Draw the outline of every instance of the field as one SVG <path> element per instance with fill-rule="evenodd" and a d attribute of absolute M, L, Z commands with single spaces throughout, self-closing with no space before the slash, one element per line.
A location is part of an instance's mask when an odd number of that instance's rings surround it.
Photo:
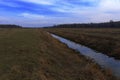
<path fill-rule="evenodd" d="M 86 28 L 52 28 L 50 29 L 45 29 L 50 32 L 61 36 L 76 42 L 89 47 L 98 51 L 103 52 L 103 53 L 116 58 L 119 59 L 120 59 L 120 29 L 118 28 L 114 29 L 116 28 L 90 28 L 92 29 L 88 28 L 84 29 Z"/>
<path fill-rule="evenodd" d="M 76 52 L 70 49 L 65 45 L 61 43 L 57 40 L 53 38 L 46 32 L 41 29 L 0 29 L 0 80 L 116 80 L 116 78 L 112 76 L 110 71 L 101 69 L 98 65 L 91 60 L 85 58 L 84 56 L 80 55 Z"/>

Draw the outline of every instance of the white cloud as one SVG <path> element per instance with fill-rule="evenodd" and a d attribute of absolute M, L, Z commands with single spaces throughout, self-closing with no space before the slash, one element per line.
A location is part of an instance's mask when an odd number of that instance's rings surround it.
<path fill-rule="evenodd" d="M 48 5 L 52 5 L 57 1 L 53 0 L 21 0 L 21 1 L 33 3 L 37 4 Z"/>
<path fill-rule="evenodd" d="M 37 19 L 44 19 L 46 17 L 43 15 L 34 14 L 28 13 L 23 13 L 19 15 L 22 16 L 26 18 Z"/>
<path fill-rule="evenodd" d="M 99 6 L 100 9 L 106 11 L 119 11 L 120 9 L 120 0 L 101 0 Z"/>
<path fill-rule="evenodd" d="M 120 16 L 120 0 L 80 0 L 83 2 L 87 2 L 87 1 L 92 3 L 93 4 L 98 4 L 94 6 L 90 6 L 90 7 L 86 5 L 87 6 L 76 6 L 75 4 L 71 4 L 72 6 L 73 7 L 68 6 L 64 6 L 66 5 L 60 7 L 56 7 L 52 9 L 59 12 L 65 13 L 69 15 L 72 15 L 72 17 L 78 17 L 79 19 L 80 20 L 81 20 L 80 17 L 83 18 L 87 18 L 86 23 L 87 21 L 92 22 L 102 22 L 112 20 L 120 20 L 120 18 L 117 16 Z"/>

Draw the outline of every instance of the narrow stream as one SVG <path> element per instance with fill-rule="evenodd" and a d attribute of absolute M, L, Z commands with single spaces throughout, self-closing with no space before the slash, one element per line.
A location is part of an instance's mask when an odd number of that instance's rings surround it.
<path fill-rule="evenodd" d="M 120 78 L 120 60 L 117 60 L 102 53 L 100 53 L 87 47 L 74 42 L 61 37 L 53 34 L 51 34 L 53 37 L 57 39 L 61 42 L 67 45 L 68 47 L 73 49 L 79 52 L 83 55 L 88 57 L 91 58 L 102 67 L 108 69 L 112 71 L 113 75 L 114 75 L 119 78 Z"/>

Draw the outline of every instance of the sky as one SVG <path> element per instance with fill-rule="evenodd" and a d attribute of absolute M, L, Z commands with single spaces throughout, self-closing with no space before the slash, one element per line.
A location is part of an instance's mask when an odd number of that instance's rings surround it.
<path fill-rule="evenodd" d="M 116 21 L 120 21 L 120 0 L 0 0 L 0 24 L 13 24 L 20 25 L 26 27 L 42 27 L 54 25 L 59 24 L 64 24 L 81 23 L 93 23 L 107 22 L 111 20 Z"/>

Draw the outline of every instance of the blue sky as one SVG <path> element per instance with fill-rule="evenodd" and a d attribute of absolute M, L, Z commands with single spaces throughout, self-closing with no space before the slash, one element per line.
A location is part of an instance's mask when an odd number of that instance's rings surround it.
<path fill-rule="evenodd" d="M 49 26 L 57 24 L 74 23 L 83 23 L 100 22 L 105 22 L 110 20 L 119 21 L 120 19 L 120 0 L 0 0 L 0 24 L 16 24 L 27 27 L 34 27 Z"/>

